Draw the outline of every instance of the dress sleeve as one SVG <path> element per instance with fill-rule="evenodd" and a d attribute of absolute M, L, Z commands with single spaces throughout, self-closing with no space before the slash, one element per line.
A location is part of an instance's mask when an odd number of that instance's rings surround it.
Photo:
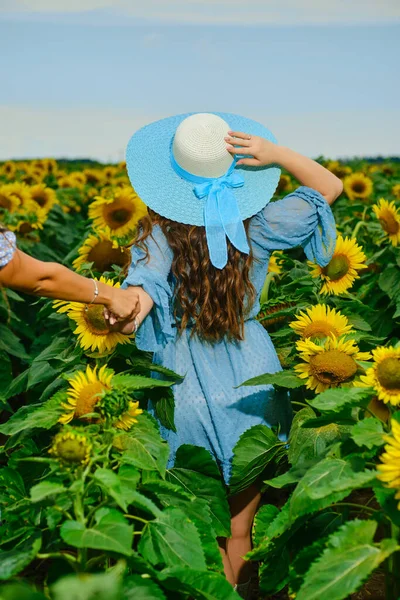
<path fill-rule="evenodd" d="M 135 340 L 138 348 L 145 351 L 156 352 L 162 349 L 174 336 L 172 325 L 171 310 L 172 290 L 168 278 L 171 268 L 173 253 L 160 227 L 156 225 L 153 230 L 153 236 L 148 237 L 146 241 L 149 253 L 149 260 L 139 260 L 145 257 L 145 252 L 136 246 L 131 247 L 132 259 L 128 274 L 121 287 L 126 288 L 130 286 L 141 286 L 153 300 L 154 305 L 149 314 L 145 317 L 136 334 Z"/>
<path fill-rule="evenodd" d="M 332 258 L 336 243 L 336 224 L 330 207 L 325 199 L 318 191 L 306 186 L 300 186 L 295 191 L 278 201 L 270 203 L 258 214 L 263 241 L 264 248 L 270 252 L 277 250 L 284 250 L 298 246 L 302 246 L 308 259 L 322 266 L 326 266 Z"/>
<path fill-rule="evenodd" d="M 10 231 L 4 231 L 0 233 L 0 268 L 6 266 L 12 259 L 16 250 L 16 238 L 14 233 Z"/>

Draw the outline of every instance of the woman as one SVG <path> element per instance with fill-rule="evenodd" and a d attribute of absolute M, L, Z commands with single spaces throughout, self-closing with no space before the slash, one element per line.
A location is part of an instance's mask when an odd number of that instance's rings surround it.
<path fill-rule="evenodd" d="M 62 265 L 37 260 L 17 249 L 15 234 L 0 226 L 0 286 L 9 287 L 22 292 L 52 298 L 89 304 L 94 303 L 103 304 L 109 313 L 114 316 L 113 321 L 118 320 L 134 319 L 139 311 L 140 305 L 138 292 L 132 288 L 125 290 L 114 288 L 98 281 L 88 279 L 75 273 Z"/>
<path fill-rule="evenodd" d="M 135 340 L 140 349 L 154 352 L 153 361 L 186 376 L 184 380 L 174 386 L 176 433 L 161 426 L 161 432 L 172 448 L 168 466 L 173 465 L 177 448 L 182 444 L 195 444 L 209 450 L 220 465 L 225 482 L 229 484 L 233 448 L 243 432 L 254 425 L 280 426 L 280 439 L 287 440 L 292 416 L 289 398 L 275 395 L 271 385 L 235 388 L 244 381 L 263 373 L 280 371 L 281 367 L 268 333 L 255 318 L 260 308 L 259 299 L 271 252 L 302 245 L 308 258 L 326 266 L 334 253 L 336 230 L 330 206 L 343 190 L 341 181 L 318 163 L 276 143 L 274 136 L 262 125 L 244 117 L 222 113 L 177 115 L 151 124 L 134 133 L 127 148 L 127 169 L 132 184 L 149 209 L 149 216 L 142 220 L 139 234 L 132 248 L 132 263 L 123 287 L 141 286 L 141 309 L 136 322 L 116 325 L 119 330 L 128 333 L 141 322 Z M 254 485 L 231 499 L 232 535 L 220 544 L 227 579 L 245 596 L 250 574 L 249 566 L 242 558 L 251 548 L 251 526 L 260 498 L 259 486 Z M 279 164 L 304 185 L 280 201 L 270 203 L 280 178 Z"/>

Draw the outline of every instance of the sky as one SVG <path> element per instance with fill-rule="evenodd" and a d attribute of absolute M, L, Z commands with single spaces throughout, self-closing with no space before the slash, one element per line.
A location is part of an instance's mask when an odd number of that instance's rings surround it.
<path fill-rule="evenodd" d="M 135 130 L 149 122 L 178 113 L 218 111 L 238 113 L 262 122 L 273 132 L 279 143 L 311 157 L 346 158 L 357 156 L 400 155 L 400 80 L 398 67 L 400 50 L 400 3 L 396 0 L 331 0 L 327 3 L 316 0 L 183 0 L 0 0 L 0 55 L 2 59 L 0 93 L 0 160 L 46 156 L 95 158 L 105 162 L 123 161 L 128 140 Z"/>

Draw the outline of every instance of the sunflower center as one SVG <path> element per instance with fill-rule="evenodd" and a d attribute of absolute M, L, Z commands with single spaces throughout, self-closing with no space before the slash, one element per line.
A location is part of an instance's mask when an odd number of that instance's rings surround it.
<path fill-rule="evenodd" d="M 133 214 L 134 208 L 130 203 L 125 200 L 117 199 L 109 205 L 105 205 L 104 210 L 104 218 L 108 226 L 112 229 L 117 229 L 126 224 L 131 218 Z"/>
<path fill-rule="evenodd" d="M 366 187 L 364 182 L 361 181 L 357 181 L 353 183 L 352 188 L 353 192 L 358 193 L 356 194 L 361 194 L 365 191 Z"/>
<path fill-rule="evenodd" d="M 381 225 L 385 232 L 389 234 L 396 234 L 399 232 L 400 226 L 399 222 L 398 222 L 393 214 L 389 212 L 384 212 L 386 213 L 382 214 L 379 220 Z"/>
<path fill-rule="evenodd" d="M 353 358 L 338 350 L 330 350 L 311 357 L 310 362 L 311 372 L 316 379 L 322 383 L 330 385 L 336 385 L 350 381 L 357 371 L 357 365 Z"/>
<path fill-rule="evenodd" d="M 113 264 L 123 267 L 130 261 L 129 254 L 124 249 L 118 248 L 113 248 L 112 242 L 106 240 L 104 241 L 100 241 L 92 248 L 88 254 L 87 259 L 88 262 L 93 262 L 94 269 L 99 272 L 110 271 Z"/>
<path fill-rule="evenodd" d="M 76 402 L 76 407 L 74 412 L 76 417 L 81 417 L 86 414 L 94 412 L 93 409 L 99 400 L 101 394 L 106 388 L 101 382 L 97 381 L 87 384 L 79 391 L 79 395 Z"/>
<path fill-rule="evenodd" d="M 87 446 L 85 440 L 76 438 L 72 439 L 69 438 L 58 441 L 56 449 L 57 455 L 61 458 L 66 462 L 73 463 L 78 463 L 82 462 L 86 459 L 87 451 Z"/>
<path fill-rule="evenodd" d="M 5 209 L 8 210 L 11 208 L 11 201 L 6 195 L 2 194 L 0 194 L 0 207 Z"/>
<path fill-rule="evenodd" d="M 18 231 L 21 234 L 26 234 L 30 233 L 34 230 L 30 223 L 26 222 L 24 222 L 19 226 Z"/>
<path fill-rule="evenodd" d="M 400 390 L 400 359 L 393 357 L 388 357 L 378 364 L 377 369 L 377 377 L 380 383 L 384 388 L 392 390 L 396 389 Z"/>
<path fill-rule="evenodd" d="M 86 323 L 88 327 L 93 334 L 100 335 L 104 335 L 108 334 L 110 330 L 107 322 L 104 317 L 104 309 L 103 305 L 99 304 L 100 305 L 93 305 L 88 307 L 83 311 L 83 315 Z"/>
<path fill-rule="evenodd" d="M 349 270 L 349 262 L 346 256 L 342 255 L 335 255 L 329 263 L 323 270 L 324 274 L 328 276 L 330 280 L 335 281 L 339 280 L 347 274 Z"/>
<path fill-rule="evenodd" d="M 303 334 L 304 339 L 309 337 L 322 339 L 329 336 L 333 334 L 337 337 L 339 333 L 336 328 L 325 321 L 321 320 L 317 320 L 308 324 L 305 328 Z"/>
<path fill-rule="evenodd" d="M 32 198 L 39 206 L 44 207 L 47 203 L 47 198 L 44 196 L 39 194 L 35 195 L 33 193 Z"/>

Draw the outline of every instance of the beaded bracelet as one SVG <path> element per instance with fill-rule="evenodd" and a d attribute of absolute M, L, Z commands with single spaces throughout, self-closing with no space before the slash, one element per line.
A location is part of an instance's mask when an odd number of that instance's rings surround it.
<path fill-rule="evenodd" d="M 92 301 L 86 306 L 86 310 L 95 302 L 99 294 L 98 284 L 96 280 L 95 279 L 91 279 L 91 281 L 93 281 L 95 289 L 94 293 L 94 297 Z"/>

